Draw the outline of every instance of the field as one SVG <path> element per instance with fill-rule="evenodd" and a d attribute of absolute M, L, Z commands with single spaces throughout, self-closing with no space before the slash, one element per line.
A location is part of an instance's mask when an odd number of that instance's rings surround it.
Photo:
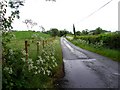
<path fill-rule="evenodd" d="M 30 52 L 28 52 L 30 56 L 30 58 L 37 59 L 35 58 L 37 54 L 37 41 L 39 41 L 46 40 L 50 38 L 50 35 L 44 34 L 39 32 L 35 32 L 29 31 L 30 32 L 26 31 L 22 31 L 18 32 L 12 32 L 11 34 L 15 35 L 15 38 L 14 36 L 10 43 L 6 44 L 9 45 L 7 46 L 14 50 L 21 50 L 25 49 L 25 41 L 28 41 L 29 46 L 28 47 L 28 51 Z M 40 48 L 42 48 L 42 45 L 40 45 Z"/>
<path fill-rule="evenodd" d="M 5 63 L 3 62 L 3 83 L 3 87 L 6 88 L 46 88 L 54 88 L 54 82 L 57 78 L 61 77 L 62 69 L 62 53 L 60 43 L 60 38 L 58 37 L 52 37 L 48 34 L 41 33 L 41 32 L 23 31 L 15 31 L 9 33 L 7 38 L 10 38 L 11 36 L 11 41 L 6 45 L 9 49 L 7 54 L 8 54 L 6 58 L 7 58 L 7 64 L 5 61 Z M 25 41 L 27 41 L 27 46 L 25 45 Z M 27 54 L 25 48 L 27 48 Z"/>
<path fill-rule="evenodd" d="M 120 42 L 119 44 L 120 38 L 120 34 L 116 33 L 111 33 L 107 34 L 93 35 L 77 36 L 76 39 L 72 39 L 73 36 L 68 36 L 68 40 L 70 41 L 77 46 L 78 46 L 80 47 L 91 51 L 102 55 L 112 59 L 112 60 L 119 61 L 120 61 Z"/>

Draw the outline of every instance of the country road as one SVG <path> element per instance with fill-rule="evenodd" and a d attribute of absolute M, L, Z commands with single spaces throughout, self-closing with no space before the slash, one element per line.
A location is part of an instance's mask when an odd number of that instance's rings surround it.
<path fill-rule="evenodd" d="M 62 36 L 61 41 L 61 43 L 63 55 L 64 68 L 65 76 L 59 80 L 59 87 L 62 88 L 118 88 L 119 84 L 118 82 L 118 78 L 120 75 L 118 72 L 118 66 L 119 66 L 117 62 L 113 61 L 108 58 L 105 57 L 89 51 L 79 48 L 75 46 L 68 41 L 64 38 Z"/>

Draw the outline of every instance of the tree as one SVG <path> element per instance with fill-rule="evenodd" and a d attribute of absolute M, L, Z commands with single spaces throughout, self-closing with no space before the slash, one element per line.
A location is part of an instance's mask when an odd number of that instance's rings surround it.
<path fill-rule="evenodd" d="M 22 7 L 24 2 L 21 0 L 14 0 L 6 1 L 8 0 L 4 0 L 0 2 L 0 34 L 2 31 L 2 51 L 1 49 L 2 53 L 2 57 L 1 56 L 0 58 L 2 58 L 2 81 L 3 88 L 1 86 L 0 84 L 0 89 L 2 88 L 2 89 L 6 89 L 6 88 L 11 89 L 12 89 L 10 83 L 12 81 L 11 77 L 8 73 L 6 74 L 4 70 L 6 66 L 7 67 L 11 66 L 11 64 L 8 63 L 13 61 L 11 59 L 10 57 L 13 57 L 13 55 L 11 55 L 9 51 L 12 49 L 8 48 L 7 43 L 9 43 L 12 37 L 14 37 L 14 35 L 10 33 L 9 33 L 13 27 L 12 28 L 12 24 L 15 18 L 19 18 L 18 19 L 20 18 L 19 13 L 19 8 L 21 5 Z M 9 15 L 7 14 L 8 10 L 11 10 L 11 13 Z"/>
<path fill-rule="evenodd" d="M 29 29 L 29 25 L 30 26 L 32 30 L 33 26 L 37 25 L 37 23 L 30 19 L 24 19 L 26 20 L 22 22 L 25 23 L 28 29 Z"/>
<path fill-rule="evenodd" d="M 65 36 L 65 38 L 67 33 L 69 33 L 64 29 L 65 30 L 61 30 L 59 33 L 60 38 L 61 36 Z"/>
<path fill-rule="evenodd" d="M 53 27 L 50 31 L 51 36 L 53 36 L 54 37 L 59 35 L 59 33 L 58 29 L 54 28 Z"/>
<path fill-rule="evenodd" d="M 45 32 L 45 28 L 43 26 L 39 26 L 42 30 L 42 32 Z"/>
<path fill-rule="evenodd" d="M 77 30 L 76 35 L 80 36 L 82 34 L 80 33 L 82 32 L 78 31 Z"/>
<path fill-rule="evenodd" d="M 99 34 L 103 32 L 102 29 L 103 28 L 98 27 L 97 29 L 96 27 L 94 34 Z"/>
<path fill-rule="evenodd" d="M 73 28 L 74 38 L 76 38 L 76 33 L 74 24 L 73 23 Z"/>
<path fill-rule="evenodd" d="M 4 0 L 0 2 L 0 30 L 2 30 L 2 32 L 9 31 L 13 28 L 11 24 L 12 24 L 15 18 L 19 18 L 18 19 L 21 17 L 19 15 L 20 11 L 19 13 L 19 8 L 20 6 L 24 6 L 23 2 L 24 4 L 23 0 L 18 0 L 20 1 L 16 0 L 12 0 L 8 1 L 6 0 Z M 10 15 L 7 15 L 8 10 L 12 10 L 11 11 Z M 8 9 L 9 8 L 11 9 Z M 6 17 L 7 16 L 9 17 Z"/>
<path fill-rule="evenodd" d="M 33 22 L 29 25 L 31 25 L 31 29 L 38 24 L 35 22 Z"/>
<path fill-rule="evenodd" d="M 88 29 L 84 29 L 86 30 L 82 30 L 82 35 L 88 35 L 89 31 L 88 33 Z"/>
<path fill-rule="evenodd" d="M 90 33 L 94 34 L 92 35 L 97 35 L 102 33 L 109 32 L 107 31 L 102 29 L 102 28 L 99 27 L 97 28 L 94 30 L 90 31 Z"/>

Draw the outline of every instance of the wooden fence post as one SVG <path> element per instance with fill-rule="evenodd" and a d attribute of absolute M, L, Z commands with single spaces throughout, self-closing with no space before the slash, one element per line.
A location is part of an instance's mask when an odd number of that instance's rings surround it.
<path fill-rule="evenodd" d="M 39 54 L 39 42 L 37 42 L 37 57 Z"/>
<path fill-rule="evenodd" d="M 26 57 L 26 62 L 28 62 L 28 47 L 27 49 L 28 45 L 28 43 L 29 42 L 25 41 L 25 45 Z"/>
<path fill-rule="evenodd" d="M 46 41 L 46 46 L 47 44 L 47 39 Z"/>
<path fill-rule="evenodd" d="M 44 47 L 44 39 L 43 41 L 43 49 Z"/>

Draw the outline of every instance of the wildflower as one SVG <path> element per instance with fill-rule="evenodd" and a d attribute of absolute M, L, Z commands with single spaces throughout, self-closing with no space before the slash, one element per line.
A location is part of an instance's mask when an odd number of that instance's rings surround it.
<path fill-rule="evenodd" d="M 55 67 L 55 65 L 51 65 L 54 67 Z"/>
<path fill-rule="evenodd" d="M 53 60 L 55 60 L 55 57 L 53 56 L 50 58 Z"/>
<path fill-rule="evenodd" d="M 33 67 L 37 70 L 39 68 L 36 66 Z"/>
<path fill-rule="evenodd" d="M 51 65 L 50 67 L 49 65 L 49 69 L 52 69 Z"/>
<path fill-rule="evenodd" d="M 13 55 L 13 50 L 11 49 L 9 49 L 10 55 Z"/>
<path fill-rule="evenodd" d="M 42 66 L 41 71 L 44 71 L 43 67 Z"/>
<path fill-rule="evenodd" d="M 41 56 L 38 56 L 39 60 L 43 59 L 41 57 Z"/>
<path fill-rule="evenodd" d="M 38 74 L 39 73 L 42 71 L 38 70 Z"/>
<path fill-rule="evenodd" d="M 55 66 L 57 66 L 57 63 L 55 61 Z"/>
<path fill-rule="evenodd" d="M 46 56 L 47 60 L 49 60 L 49 56 Z"/>
<path fill-rule="evenodd" d="M 37 72 L 33 73 L 36 74 L 37 74 Z"/>
<path fill-rule="evenodd" d="M 45 59 L 41 60 L 40 61 L 42 65 L 44 61 L 44 60 Z"/>
<path fill-rule="evenodd" d="M 53 57 L 52 55 L 51 59 L 55 58 Z"/>
<path fill-rule="evenodd" d="M 54 58 L 52 61 L 55 62 Z"/>
<path fill-rule="evenodd" d="M 48 77 L 50 75 L 51 71 L 47 70 L 46 73 L 47 71 Z"/>
<path fill-rule="evenodd" d="M 4 70 L 7 71 L 9 70 L 9 67 L 4 67 Z"/>
<path fill-rule="evenodd" d="M 23 62 L 25 62 L 25 58 L 21 58 Z"/>
<path fill-rule="evenodd" d="M 24 56 L 26 55 L 26 51 L 24 50 L 21 51 Z"/>
<path fill-rule="evenodd" d="M 10 74 L 12 74 L 13 73 L 12 68 L 6 67 L 3 69 L 8 72 Z"/>
<path fill-rule="evenodd" d="M 9 84 L 12 86 L 15 84 L 11 83 Z"/>
<path fill-rule="evenodd" d="M 45 74 L 45 69 L 43 72 L 44 76 Z"/>
<path fill-rule="evenodd" d="M 40 60 L 36 60 L 37 64 L 40 64 Z"/>
<path fill-rule="evenodd" d="M 32 59 L 28 59 L 28 63 L 33 63 Z"/>
<path fill-rule="evenodd" d="M 28 68 L 29 72 L 32 68 L 33 70 L 33 64 L 29 64 Z"/>
<path fill-rule="evenodd" d="M 9 74 L 12 74 L 13 70 L 12 72 L 12 68 L 9 68 Z"/>

